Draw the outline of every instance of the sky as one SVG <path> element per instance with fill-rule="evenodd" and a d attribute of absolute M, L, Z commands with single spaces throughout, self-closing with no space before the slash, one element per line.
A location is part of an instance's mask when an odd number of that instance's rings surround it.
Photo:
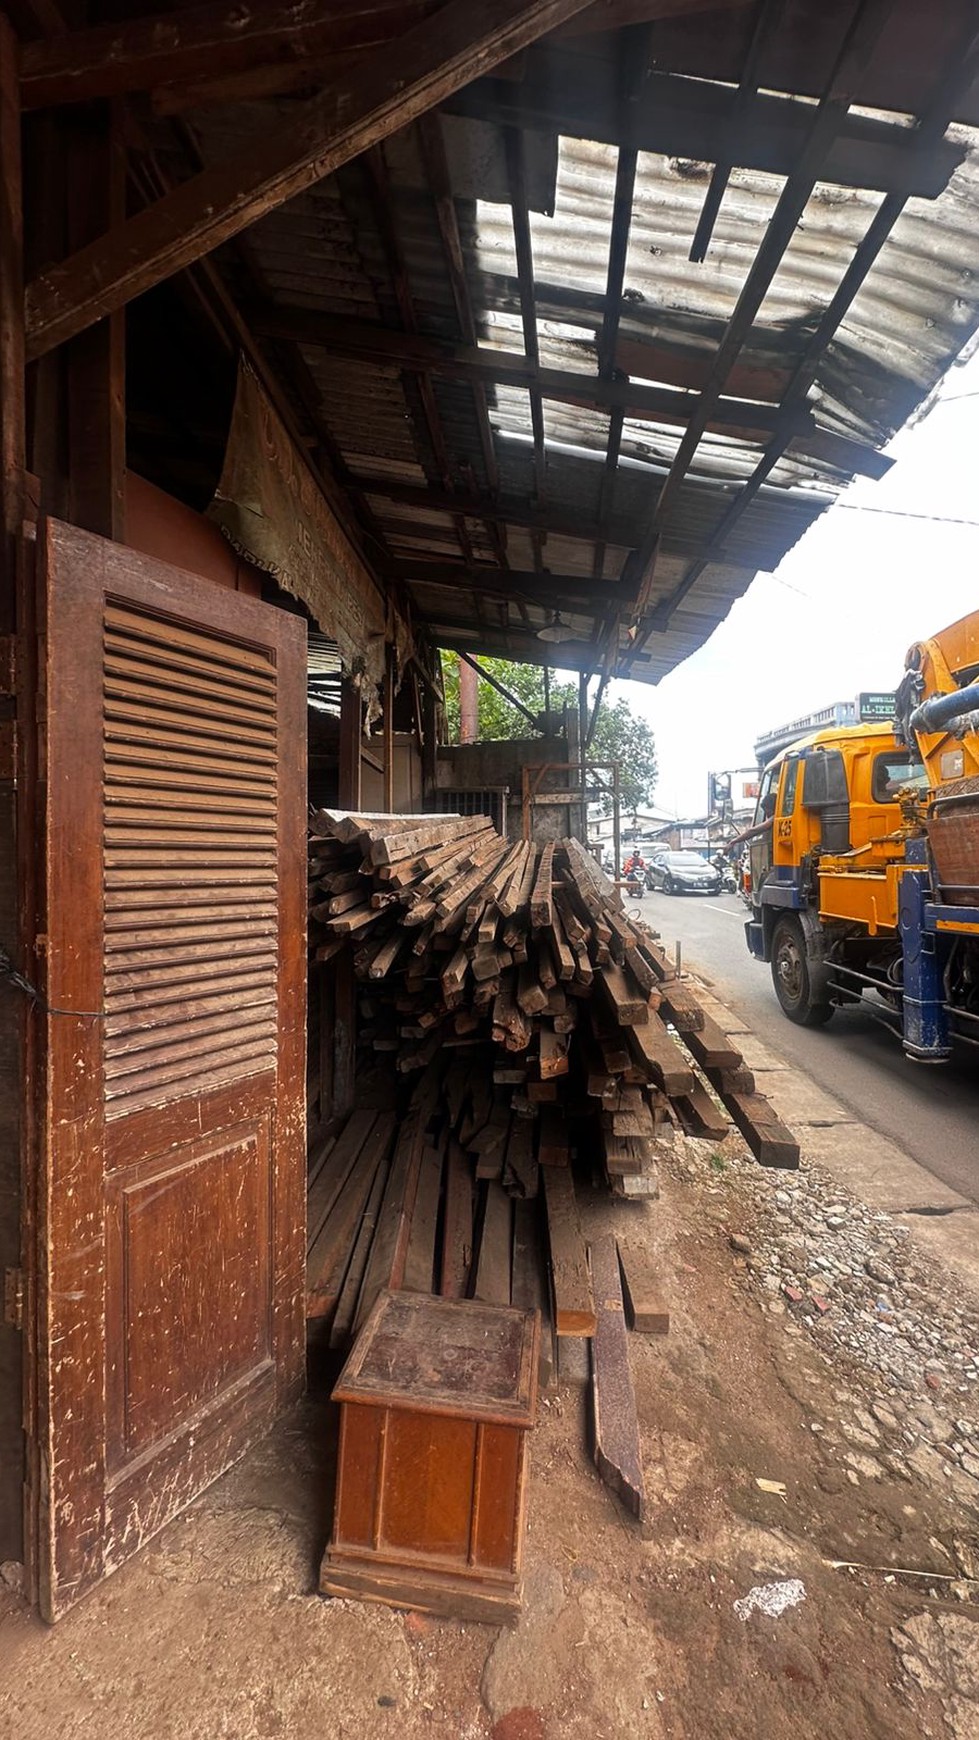
<path fill-rule="evenodd" d="M 611 700 L 622 696 L 655 730 L 659 771 L 654 806 L 685 816 L 705 814 L 708 772 L 754 766 L 755 737 L 810 711 L 856 697 L 861 690 L 892 690 L 901 678 L 907 648 L 979 607 L 979 495 L 975 461 L 979 448 L 979 352 L 969 362 L 953 366 L 927 416 L 898 435 L 886 450 L 896 464 L 877 484 L 859 479 L 809 530 L 773 574 L 759 574 L 705 646 L 655 688 L 629 681 L 611 685 Z M 943 524 L 943 519 L 972 520 L 968 525 Z"/>

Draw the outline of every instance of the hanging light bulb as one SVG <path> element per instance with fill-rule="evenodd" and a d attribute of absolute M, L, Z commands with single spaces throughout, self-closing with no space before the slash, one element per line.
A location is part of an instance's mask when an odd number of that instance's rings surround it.
<path fill-rule="evenodd" d="M 552 643 L 560 643 L 576 638 L 574 630 L 568 625 L 563 622 L 559 611 L 555 610 L 552 621 L 536 632 L 539 640 Z"/>

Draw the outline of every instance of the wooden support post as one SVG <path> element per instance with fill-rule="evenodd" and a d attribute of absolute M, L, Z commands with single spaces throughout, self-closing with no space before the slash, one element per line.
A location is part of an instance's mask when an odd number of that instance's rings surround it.
<path fill-rule="evenodd" d="M 428 682 L 422 689 L 422 738 L 421 745 L 423 796 L 423 803 L 426 809 L 433 809 L 437 786 L 438 750 L 437 697 Z"/>
<path fill-rule="evenodd" d="M 118 541 L 124 540 L 125 440 L 125 313 L 120 310 L 83 332 L 66 347 L 68 434 L 68 516 L 80 527 Z M 125 153 L 116 105 L 95 104 L 74 109 L 66 126 L 68 198 L 68 249 L 73 252 L 107 235 L 126 221 Z"/>
<path fill-rule="evenodd" d="M 18 570 L 23 551 L 22 527 L 25 509 L 25 448 L 22 205 L 17 41 L 6 16 L 0 12 L 0 491 L 0 645 L 5 649 L 0 680 L 0 739 L 4 751 L 0 773 L 0 934 L 8 947 L 23 932 L 22 885 L 23 854 L 18 855 L 17 796 L 14 779 L 17 717 L 12 675 Z M 26 1002 L 8 988 L 0 1002 L 0 1271 L 22 1274 L 22 1150 L 25 1110 L 24 1102 Z M 24 1560 L 23 1521 L 24 1472 L 22 1328 L 0 1314 L 0 1560 Z M 15 1282 L 8 1315 L 16 1319 L 21 1288 Z M 21 948 L 16 949 L 17 965 L 23 965 Z"/>
<path fill-rule="evenodd" d="M 341 698 L 338 791 L 338 804 L 341 810 L 358 811 L 361 805 L 361 760 L 362 712 L 360 684 L 357 680 L 344 675 L 341 682 Z"/>
<path fill-rule="evenodd" d="M 383 748 L 384 770 L 384 809 L 389 814 L 394 812 L 394 735 L 393 718 L 395 691 L 395 650 L 389 644 L 386 648 L 386 657 L 383 696 Z"/>

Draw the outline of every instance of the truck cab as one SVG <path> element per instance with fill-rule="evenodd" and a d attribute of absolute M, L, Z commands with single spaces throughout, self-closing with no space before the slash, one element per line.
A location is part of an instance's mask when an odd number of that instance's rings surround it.
<path fill-rule="evenodd" d="M 786 749 L 766 768 L 761 780 L 751 847 L 752 915 L 745 928 L 749 949 L 757 958 L 771 962 L 775 989 L 784 1012 L 800 1024 L 815 1025 L 828 1020 L 836 1002 L 847 998 L 832 970 L 833 957 L 854 957 L 858 972 L 887 991 L 890 937 L 898 958 L 899 888 L 906 866 L 907 829 L 900 797 L 927 785 L 925 771 L 915 752 L 901 746 L 889 724 L 864 725 L 819 731 Z M 872 951 L 862 950 L 863 939 L 876 939 Z"/>

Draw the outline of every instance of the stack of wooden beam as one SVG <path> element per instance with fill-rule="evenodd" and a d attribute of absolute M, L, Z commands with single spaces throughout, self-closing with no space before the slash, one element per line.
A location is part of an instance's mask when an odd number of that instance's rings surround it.
<path fill-rule="evenodd" d="M 358 816 L 318 812 L 310 841 L 310 934 L 312 959 L 323 962 L 349 947 L 360 983 L 359 1044 L 372 1054 L 390 1054 L 401 1080 L 418 1073 L 407 1115 L 396 1125 L 391 1095 L 384 1110 L 357 1110 L 339 1135 L 333 1130 L 311 1155 L 309 1315 L 329 1319 L 333 1344 L 343 1346 L 383 1286 L 413 1286 L 450 1296 L 537 1305 L 544 1314 L 543 1359 L 548 1359 L 548 1323 L 562 1337 L 594 1334 L 595 1307 L 570 1170 L 574 1153 L 619 1196 L 653 1196 L 658 1192 L 656 1158 L 676 1128 L 721 1137 L 734 1119 L 762 1164 L 794 1166 L 799 1149 L 756 1089 L 742 1059 L 677 976 L 651 930 L 626 916 L 614 887 L 576 841 L 508 844 L 486 818 Z"/>

